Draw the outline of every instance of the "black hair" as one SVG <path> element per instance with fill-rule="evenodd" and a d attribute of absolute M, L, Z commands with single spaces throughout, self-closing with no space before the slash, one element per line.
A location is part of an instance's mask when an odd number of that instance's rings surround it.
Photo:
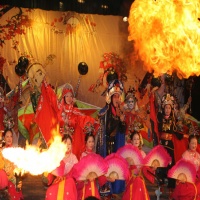
<path fill-rule="evenodd" d="M 131 142 L 135 134 L 136 135 L 137 134 L 138 135 L 140 140 L 140 144 L 138 148 L 141 149 L 143 144 L 143 139 L 140 133 L 136 131 L 133 131 L 130 136 Z"/>
<path fill-rule="evenodd" d="M 2 135 L 4 138 L 6 134 L 9 130 L 12 134 L 13 136 L 13 132 L 11 128 L 6 128 L 3 133 Z"/>
<path fill-rule="evenodd" d="M 68 138 L 71 142 L 72 144 L 72 137 L 68 134 L 64 134 L 62 138 L 62 142 L 67 140 Z"/>
<path fill-rule="evenodd" d="M 192 134 L 190 136 L 189 134 L 188 143 L 189 141 L 189 144 L 192 139 L 196 139 L 198 142 L 199 136 L 198 135 Z"/>
<path fill-rule="evenodd" d="M 90 132 L 86 134 L 85 137 L 85 143 L 87 143 L 87 142 L 89 138 L 89 137 L 93 137 L 94 141 L 95 139 L 95 137 L 92 132 Z"/>
<path fill-rule="evenodd" d="M 136 135 L 136 134 L 140 136 L 139 132 L 135 131 L 133 131 L 130 135 L 130 139 L 132 140 L 134 135 Z"/>

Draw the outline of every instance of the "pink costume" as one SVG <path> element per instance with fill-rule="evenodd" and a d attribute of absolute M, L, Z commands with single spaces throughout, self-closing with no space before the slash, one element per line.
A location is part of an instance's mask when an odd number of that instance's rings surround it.
<path fill-rule="evenodd" d="M 195 165 L 197 172 L 199 170 L 200 162 L 200 155 L 197 151 L 187 150 L 183 153 L 182 157 L 186 160 L 190 161 Z"/>
<path fill-rule="evenodd" d="M 46 196 L 45 200 L 77 200 L 77 193 L 76 186 L 75 182 L 73 178 L 67 178 L 56 184 L 51 185 L 47 190 L 46 192 Z"/>
<path fill-rule="evenodd" d="M 69 200 L 77 200 L 77 192 L 76 185 L 74 179 L 70 177 L 70 172 L 72 168 L 78 161 L 76 157 L 73 153 L 70 153 L 65 156 L 61 162 L 60 166 L 53 171 L 48 178 L 49 179 L 51 179 L 52 174 L 59 176 L 65 176 L 65 179 L 57 183 L 53 184 L 47 189 L 46 194 L 46 200 L 58 200 L 62 199 Z"/>
<path fill-rule="evenodd" d="M 141 168 L 137 166 L 134 165 L 129 167 L 130 173 L 132 175 L 127 183 L 126 188 L 126 189 L 123 195 L 122 200 L 130 200 L 128 199 L 135 200 L 150 200 L 150 198 L 147 190 L 146 187 L 143 177 L 139 175 L 140 173 Z M 139 151 L 141 152 L 143 159 L 146 155 L 145 152 L 141 150 Z"/>
<path fill-rule="evenodd" d="M 97 185 L 97 179 L 93 181 L 86 180 L 88 181 L 81 181 L 77 182 L 78 199 L 79 200 L 83 200 L 88 197 L 90 196 L 94 196 L 99 199 L 100 199 L 100 196 Z M 86 156 L 91 153 L 95 153 L 94 152 L 90 150 L 88 150 L 84 151 L 81 155 L 81 159 L 85 156 Z"/>
<path fill-rule="evenodd" d="M 65 164 L 64 172 L 64 176 L 65 175 L 69 174 L 71 170 L 74 165 L 74 164 L 78 163 L 78 160 L 76 156 L 74 156 L 76 155 L 72 153 L 71 152 L 69 156 L 65 156 L 63 160 Z"/>
<path fill-rule="evenodd" d="M 182 157 L 184 158 L 184 159 L 189 161 L 192 162 L 195 166 L 197 173 L 197 179 L 195 184 L 196 188 L 195 191 L 197 191 L 196 200 L 199 200 L 200 198 L 200 168 L 199 170 L 200 162 L 200 155 L 197 151 L 187 150 L 183 153 Z M 177 189 L 178 192 L 176 193 L 181 193 L 180 190 Z M 188 189 L 186 190 L 185 188 L 185 191 L 189 191 Z"/>

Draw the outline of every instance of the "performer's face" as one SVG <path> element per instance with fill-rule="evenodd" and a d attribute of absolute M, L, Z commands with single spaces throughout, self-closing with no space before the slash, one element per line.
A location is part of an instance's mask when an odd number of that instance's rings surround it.
<path fill-rule="evenodd" d="M 140 145 L 140 136 L 137 134 L 135 134 L 132 139 L 132 142 L 133 146 L 139 147 Z"/>
<path fill-rule="evenodd" d="M 65 95 L 64 99 L 65 98 L 66 105 L 67 104 L 72 104 L 73 100 L 73 96 L 71 92 L 69 92 Z"/>
<path fill-rule="evenodd" d="M 64 142 L 67 146 L 67 152 L 70 152 L 72 149 L 72 143 L 70 139 L 69 138 Z"/>
<path fill-rule="evenodd" d="M 29 69 L 28 74 L 29 77 L 34 84 L 35 85 L 38 87 L 40 87 L 43 80 L 45 76 L 45 71 L 42 65 L 35 63 L 37 64 L 35 64 Z"/>
<path fill-rule="evenodd" d="M 134 107 L 134 99 L 133 98 L 129 98 L 127 102 L 127 105 L 128 109 L 132 110 Z"/>
<path fill-rule="evenodd" d="M 165 104 L 164 111 L 165 115 L 168 116 L 170 115 L 172 110 L 171 106 L 167 104 L 166 106 Z"/>
<path fill-rule="evenodd" d="M 158 166 L 159 167 L 160 167 L 160 163 L 156 158 L 152 163 L 151 168 L 152 166 L 153 170 L 156 170 Z"/>
<path fill-rule="evenodd" d="M 196 151 L 197 145 L 197 139 L 196 138 L 192 138 L 189 143 L 189 149 L 193 151 Z"/>
<path fill-rule="evenodd" d="M 91 136 L 90 136 L 87 141 L 86 143 L 86 147 L 90 150 L 93 150 L 94 148 L 95 143 L 94 142 L 94 138 Z"/>
<path fill-rule="evenodd" d="M 13 140 L 13 135 L 11 131 L 7 131 L 4 137 L 6 147 L 7 146 L 12 146 Z"/>
<path fill-rule="evenodd" d="M 120 103 L 120 95 L 118 93 L 114 93 L 116 94 L 113 94 L 112 99 L 112 103 L 114 107 L 118 107 Z"/>

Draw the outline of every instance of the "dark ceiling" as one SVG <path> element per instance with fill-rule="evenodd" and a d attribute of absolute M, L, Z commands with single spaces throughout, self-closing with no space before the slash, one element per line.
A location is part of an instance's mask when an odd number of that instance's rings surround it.
<path fill-rule="evenodd" d="M 1 0 L 0 4 L 3 5 L 17 6 L 21 7 L 30 8 L 38 8 L 46 10 L 65 11 L 74 11 L 80 13 L 92 14 L 111 15 L 123 16 L 127 16 L 129 12 L 130 6 L 134 0 Z"/>

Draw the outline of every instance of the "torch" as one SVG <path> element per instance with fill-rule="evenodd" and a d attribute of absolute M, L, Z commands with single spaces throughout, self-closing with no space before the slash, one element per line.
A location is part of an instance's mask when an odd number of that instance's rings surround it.
<path fill-rule="evenodd" d="M 14 170 L 14 174 L 16 179 L 16 191 L 19 192 L 20 192 L 21 188 L 22 187 L 18 187 L 18 186 L 22 180 L 22 175 L 23 177 L 24 171 L 23 170 L 19 168 L 15 168 Z"/>

